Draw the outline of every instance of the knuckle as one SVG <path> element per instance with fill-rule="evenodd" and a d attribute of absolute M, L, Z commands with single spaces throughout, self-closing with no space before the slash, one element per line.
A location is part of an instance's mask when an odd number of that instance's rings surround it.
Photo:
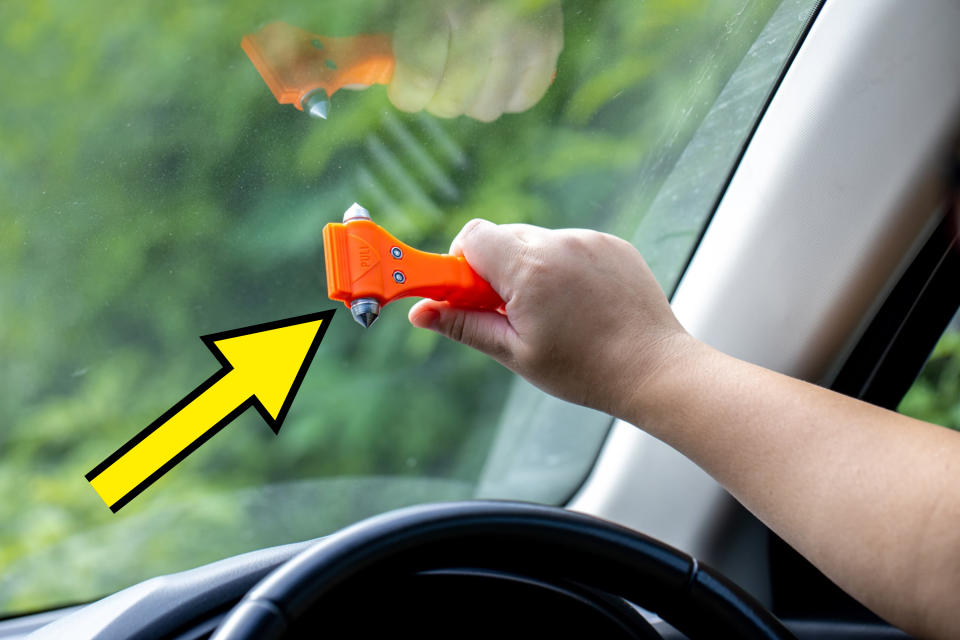
<path fill-rule="evenodd" d="M 479 249 L 482 243 L 482 239 L 479 235 L 481 227 L 492 224 L 481 218 L 475 218 L 468 221 L 457 235 L 453 243 L 456 246 L 465 253 L 473 249 Z"/>
<path fill-rule="evenodd" d="M 464 313 L 459 312 L 454 314 L 453 315 L 452 320 L 448 328 L 447 334 L 452 339 L 458 342 L 465 343 L 465 339 L 467 336 L 465 331 L 466 325 Z"/>
<path fill-rule="evenodd" d="M 614 235 L 590 230 L 579 230 L 564 236 L 564 250 L 579 261 L 593 261 L 606 256 L 620 254 L 627 248 L 633 248 L 628 242 Z"/>
<path fill-rule="evenodd" d="M 461 233 L 462 237 L 467 237 L 473 235 L 477 231 L 479 227 L 486 223 L 486 221 L 480 218 L 473 218 L 466 223 L 463 227 Z"/>
<path fill-rule="evenodd" d="M 597 232 L 597 235 L 600 241 L 606 246 L 624 248 L 632 248 L 633 245 L 626 240 L 617 236 L 607 233 Z"/>
<path fill-rule="evenodd" d="M 548 275 L 551 271 L 548 265 L 543 250 L 535 243 L 521 243 L 517 249 L 515 259 L 515 267 L 516 281 L 520 290 L 528 289 L 541 283 L 544 277 Z"/>
<path fill-rule="evenodd" d="M 566 253 L 581 254 L 585 253 L 588 249 L 589 243 L 583 232 L 566 232 L 560 236 L 559 245 L 560 249 Z"/>
<path fill-rule="evenodd" d="M 610 247 L 608 251 L 618 253 L 622 255 L 631 254 L 640 254 L 633 244 L 627 240 L 610 234 L 603 233 L 602 235 L 606 247 Z"/>
<path fill-rule="evenodd" d="M 427 105 L 425 109 L 430 114 L 440 118 L 448 119 L 456 117 L 462 113 L 457 105 L 446 101 L 437 103 L 434 97 Z"/>

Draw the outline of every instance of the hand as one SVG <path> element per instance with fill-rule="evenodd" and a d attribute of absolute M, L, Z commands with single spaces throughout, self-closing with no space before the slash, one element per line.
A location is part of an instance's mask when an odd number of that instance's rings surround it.
<path fill-rule="evenodd" d="M 636 398 L 646 380 L 693 341 L 676 320 L 666 298 L 640 254 L 627 242 L 608 234 L 579 229 L 553 231 L 529 225 L 495 225 L 482 219 L 467 223 L 452 243 L 451 253 L 462 256 L 505 299 L 505 314 L 453 308 L 446 303 L 423 299 L 410 310 L 409 319 L 417 327 L 428 328 L 484 352 L 550 394 L 622 417 L 636 409 Z"/>
<path fill-rule="evenodd" d="M 514 0 L 416 0 L 403 3 L 403 13 L 394 35 L 393 44 L 396 67 L 387 93 L 391 101 L 398 109 L 413 112 L 424 109 L 439 117 L 453 117 L 463 114 L 485 122 L 495 120 L 505 112 L 513 113 L 525 111 L 540 100 L 552 82 L 558 56 L 563 46 L 562 13 L 558 1 L 543 2 L 535 11 L 529 8 L 530 3 L 519 3 Z"/>

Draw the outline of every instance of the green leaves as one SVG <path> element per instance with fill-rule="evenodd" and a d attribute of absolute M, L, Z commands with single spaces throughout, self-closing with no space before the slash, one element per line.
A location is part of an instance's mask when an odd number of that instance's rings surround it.
<path fill-rule="evenodd" d="M 922 371 L 899 405 L 898 411 L 912 417 L 951 428 L 960 430 L 960 331 L 955 328 L 948 328 L 935 347 Z"/>

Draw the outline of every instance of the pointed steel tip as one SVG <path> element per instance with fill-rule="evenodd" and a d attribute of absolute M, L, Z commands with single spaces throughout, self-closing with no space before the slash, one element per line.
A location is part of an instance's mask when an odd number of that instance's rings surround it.
<path fill-rule="evenodd" d="M 305 96 L 301 104 L 304 110 L 313 118 L 327 120 L 330 107 L 330 100 L 325 90 L 318 89 L 311 92 Z"/>
<path fill-rule="evenodd" d="M 369 328 L 376 320 L 379 316 L 380 309 L 380 305 L 377 300 L 370 298 L 360 298 L 352 301 L 350 307 L 352 316 L 356 322 L 365 328 Z"/>
<path fill-rule="evenodd" d="M 359 324 L 365 328 L 369 328 L 377 319 L 379 316 L 376 314 L 371 312 L 362 313 L 354 314 L 354 318 Z"/>
<path fill-rule="evenodd" d="M 329 106 L 330 106 L 328 101 L 320 102 L 319 101 L 310 106 L 309 113 L 313 118 L 326 120 L 328 118 Z"/>
<path fill-rule="evenodd" d="M 355 202 L 344 212 L 342 222 L 346 223 L 351 220 L 370 220 L 372 219 L 369 211 L 359 204 Z"/>

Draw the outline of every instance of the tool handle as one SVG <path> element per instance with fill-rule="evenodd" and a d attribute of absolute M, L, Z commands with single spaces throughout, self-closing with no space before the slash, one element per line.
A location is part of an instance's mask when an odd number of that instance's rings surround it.
<path fill-rule="evenodd" d="M 420 251 L 401 242 L 380 226 L 369 220 L 356 220 L 346 224 L 330 223 L 323 228 L 323 236 L 328 292 L 330 299 L 343 301 L 349 308 L 350 301 L 362 298 L 373 298 L 383 305 L 400 298 L 414 296 L 446 301 L 457 307 L 494 310 L 503 307 L 504 302 L 491 286 L 472 269 L 463 257 Z"/>
<path fill-rule="evenodd" d="M 256 33 L 244 35 L 240 44 L 280 104 L 292 104 L 303 111 L 302 103 L 306 95 L 318 89 L 324 89 L 329 97 L 342 88 L 362 88 L 375 84 L 388 84 L 392 77 L 395 65 L 390 36 L 383 34 L 367 34 L 348 37 L 327 37 L 298 28 L 283 22 L 274 22 L 266 25 Z"/>
<path fill-rule="evenodd" d="M 429 253 L 412 250 L 416 252 L 418 262 L 414 276 L 420 280 L 404 294 L 446 301 L 456 307 L 486 310 L 494 310 L 503 306 L 504 302 L 488 282 L 481 278 L 469 265 L 463 257 L 450 255 Z"/>

